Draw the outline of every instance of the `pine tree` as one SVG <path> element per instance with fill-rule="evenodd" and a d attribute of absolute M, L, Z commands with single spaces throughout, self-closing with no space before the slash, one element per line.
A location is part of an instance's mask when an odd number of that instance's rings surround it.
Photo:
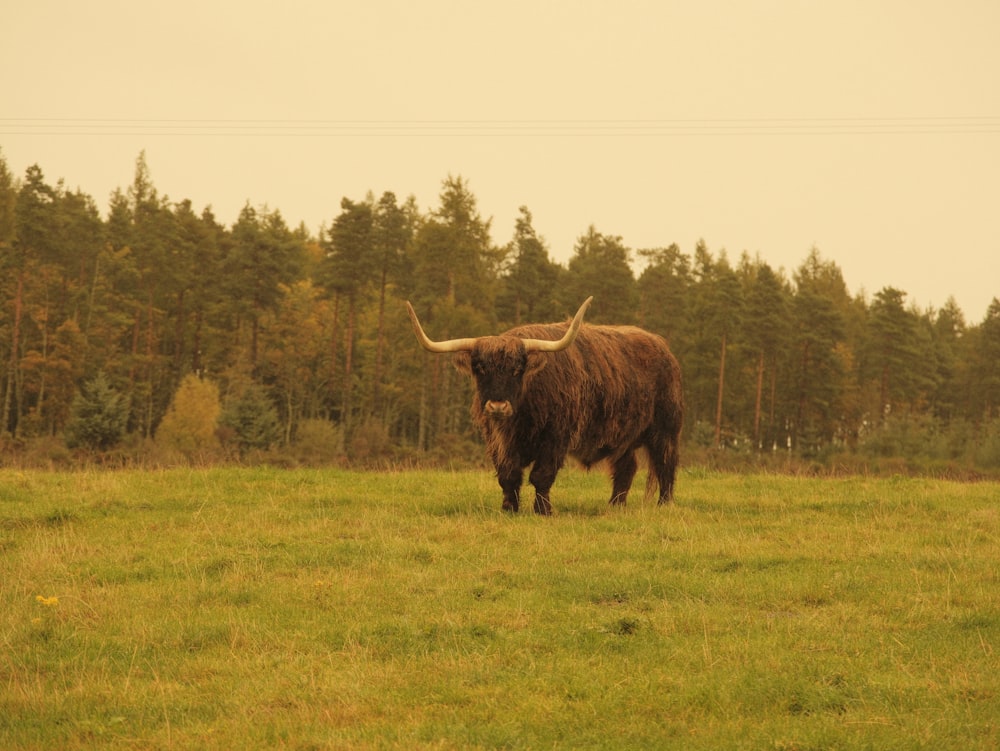
<path fill-rule="evenodd" d="M 681 359 L 690 345 L 690 314 L 692 278 L 689 259 L 675 242 L 666 248 L 640 250 L 639 255 L 647 259 L 648 263 L 641 274 L 637 283 L 639 298 L 639 324 L 649 330 L 662 335 L 666 338 L 675 354 Z"/>
<path fill-rule="evenodd" d="M 754 448 L 758 450 L 776 445 L 775 420 L 778 369 L 781 353 L 788 348 L 791 329 L 789 322 L 790 304 L 790 295 L 781 279 L 767 264 L 759 260 L 748 269 L 749 288 L 746 293 L 746 303 L 741 336 L 755 355 L 755 379 L 753 425 Z M 768 377 L 766 421 L 764 415 L 765 395 L 765 373 Z"/>
<path fill-rule="evenodd" d="M 795 324 L 794 348 L 797 361 L 793 367 L 794 386 L 790 395 L 794 401 L 790 418 L 793 445 L 808 455 L 833 439 L 837 431 L 840 401 L 845 391 L 844 359 L 838 351 L 845 338 L 845 317 L 837 305 L 848 298 L 842 275 L 835 263 L 822 261 L 817 250 L 813 250 L 795 274 L 796 290 L 792 311 Z"/>
<path fill-rule="evenodd" d="M 223 272 L 222 281 L 227 306 L 234 311 L 237 321 L 250 323 L 250 343 L 244 352 L 252 370 L 257 366 L 261 320 L 265 313 L 274 309 L 283 294 L 281 285 L 288 285 L 299 278 L 305 259 L 305 243 L 289 230 L 280 213 L 265 206 L 258 211 L 246 203 L 231 231 L 231 242 L 222 263 Z"/>
<path fill-rule="evenodd" d="M 66 431 L 67 445 L 72 448 L 81 447 L 93 450 L 104 451 L 117 445 L 124 437 L 128 416 L 128 406 L 127 399 L 113 387 L 102 371 L 84 384 L 79 395 L 74 399 L 70 419 Z"/>
<path fill-rule="evenodd" d="M 237 395 L 226 401 L 220 417 L 220 425 L 230 430 L 232 441 L 243 455 L 253 450 L 265 450 L 278 443 L 281 437 L 281 427 L 277 411 L 263 386 L 255 382 L 249 384 Z"/>
<path fill-rule="evenodd" d="M 892 287 L 885 287 L 877 293 L 870 307 L 865 352 L 866 364 L 866 375 L 877 383 L 878 403 L 877 420 L 883 423 L 894 407 L 916 398 L 919 384 L 917 380 L 921 366 L 916 317 L 904 308 L 905 293 Z"/>
<path fill-rule="evenodd" d="M 556 301 L 557 281 L 559 277 L 560 267 L 552 261 L 544 241 L 536 232 L 532 224 L 532 215 L 525 206 L 521 206 L 515 224 L 514 236 L 507 252 L 512 259 L 502 280 L 503 284 L 497 300 L 497 314 L 500 319 L 517 326 L 523 323 L 554 321 L 560 317 Z"/>
<path fill-rule="evenodd" d="M 479 215 L 475 198 L 463 178 L 450 176 L 443 182 L 439 208 L 417 229 L 411 249 L 412 287 L 411 301 L 421 312 L 421 318 L 441 339 L 492 333 L 495 296 L 502 253 L 492 246 L 489 233 L 490 223 Z M 420 386 L 418 444 L 421 449 L 432 448 L 441 436 L 471 432 L 467 407 L 470 390 L 467 380 L 458 377 L 447 358 L 424 355 L 425 374 Z"/>
<path fill-rule="evenodd" d="M 971 369 L 977 384 L 974 391 L 974 413 L 976 418 L 991 421 L 1000 417 L 1000 299 L 994 297 L 988 308 L 983 321 L 978 327 L 979 345 L 975 354 Z"/>
<path fill-rule="evenodd" d="M 337 302 L 343 299 L 347 306 L 347 317 L 344 339 L 344 364 L 341 395 L 340 418 L 343 429 L 340 434 L 344 440 L 352 429 L 355 407 L 353 401 L 355 346 L 359 299 L 373 279 L 377 268 L 377 258 L 373 248 L 374 211 L 371 200 L 355 202 L 345 197 L 341 202 L 341 213 L 335 220 L 328 234 L 327 261 L 324 271 L 327 286 L 334 291 Z M 338 336 L 338 322 L 334 323 L 334 337 Z M 332 365 L 336 368 L 336 358 L 332 357 Z"/>
<path fill-rule="evenodd" d="M 578 239 L 566 273 L 560 281 L 558 299 L 563 309 L 561 314 L 568 317 L 591 295 L 595 302 L 588 313 L 588 322 L 620 325 L 636 323 L 639 296 L 635 278 L 630 265 L 630 250 L 624 245 L 621 237 L 600 234 L 592 224 Z"/>

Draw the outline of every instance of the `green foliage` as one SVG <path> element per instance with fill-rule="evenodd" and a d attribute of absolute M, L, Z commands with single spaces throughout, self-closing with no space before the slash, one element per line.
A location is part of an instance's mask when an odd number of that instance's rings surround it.
<path fill-rule="evenodd" d="M 341 199 L 340 212 L 317 237 L 289 228 L 278 210 L 246 204 L 231 227 L 221 224 L 208 208 L 198 214 L 188 199 L 173 203 L 157 191 L 144 153 L 137 158 L 132 182 L 112 194 L 105 220 L 90 196 L 49 182 L 36 164 L 17 181 L 0 156 L 0 430 L 14 444 L 66 435 L 70 399 L 82 379 L 103 371 L 129 404 L 127 445 L 137 458 L 167 414 L 177 386 L 188 372 L 210 373 L 223 394 L 239 394 L 248 379 L 259 383 L 281 426 L 276 438 L 269 427 L 239 446 L 278 444 L 289 450 L 303 424 L 324 420 L 335 429 L 334 456 L 351 461 L 400 457 L 441 460 L 474 451 L 478 440 L 468 417 L 470 386 L 445 357 L 429 357 L 416 346 L 403 303 L 410 300 L 435 338 L 496 334 L 513 324 L 564 319 L 593 294 L 590 323 L 636 323 L 666 337 L 682 365 L 686 406 L 685 443 L 701 446 L 707 434 L 718 451 L 753 451 L 762 462 L 777 449 L 808 461 L 829 461 L 831 456 L 885 459 L 885 451 L 919 451 L 937 457 L 940 436 L 947 436 L 953 461 L 979 471 L 1000 469 L 989 439 L 1000 420 L 1000 304 L 994 303 L 981 323 L 967 323 L 953 300 L 938 311 L 916 309 L 896 287 L 885 287 L 871 299 L 848 292 L 841 269 L 813 247 L 799 267 L 787 275 L 744 253 L 734 265 L 725 250 L 712 251 L 704 239 L 688 250 L 673 244 L 635 251 L 619 236 L 589 228 L 580 236 L 566 265 L 555 263 L 528 207 L 521 207 L 509 244 L 493 245 L 491 220 L 482 217 L 468 181 L 452 175 L 443 180 L 437 206 L 422 212 L 412 197 L 400 204 L 392 192 Z M 924 433 L 920 440 L 896 440 L 900 420 Z"/>
<path fill-rule="evenodd" d="M 0 632 L 5 636 L 0 661 L 0 740 L 4 749 L 167 748 L 430 748 L 939 749 L 996 749 L 1000 607 L 997 600 L 996 484 L 894 479 L 823 480 L 684 472 L 675 505 L 607 508 L 604 477 L 570 469 L 557 482 L 555 517 L 504 516 L 490 472 L 352 472 L 341 470 L 185 470 L 49 473 L 0 470 Z"/>
<path fill-rule="evenodd" d="M 624 245 L 621 237 L 602 235 L 591 225 L 587 232 L 578 238 L 574 254 L 562 279 L 559 290 L 559 301 L 563 307 L 565 315 L 571 315 L 587 297 L 594 295 L 595 302 L 587 316 L 591 323 L 635 324 L 638 299 L 635 279 L 630 264 L 630 251 Z"/>
<path fill-rule="evenodd" d="M 639 301 L 639 324 L 646 328 L 665 337 L 679 358 L 686 359 L 683 349 L 686 339 L 685 335 L 691 328 L 690 296 L 693 282 L 691 277 L 690 260 L 676 243 L 664 248 L 638 251 L 648 262 L 637 282 Z"/>
<path fill-rule="evenodd" d="M 128 403 L 125 397 L 114 388 L 103 372 L 84 383 L 80 392 L 73 402 L 70 419 L 66 431 L 67 444 L 71 447 L 80 447 L 101 451 L 111 448 L 118 444 L 124 437 L 128 415 Z"/>
<path fill-rule="evenodd" d="M 328 233 L 327 258 L 324 281 L 329 288 L 354 296 L 371 280 L 375 271 L 377 259 L 373 251 L 373 207 L 369 201 L 357 203 L 345 197 L 341 202 L 341 213 L 335 220 Z"/>
<path fill-rule="evenodd" d="M 338 448 L 344 443 L 338 427 L 328 420 L 324 419 L 305 419 L 300 422 L 288 453 L 298 463 L 307 466 L 320 466 L 336 464 L 343 460 L 343 451 Z"/>
<path fill-rule="evenodd" d="M 550 259 L 548 249 L 532 225 L 532 216 L 527 207 L 522 206 L 515 224 L 514 238 L 507 252 L 513 257 L 503 278 L 503 284 L 497 302 L 497 314 L 500 320 L 507 321 L 514 325 L 537 321 L 558 320 L 561 316 L 555 294 L 561 268 Z"/>
<path fill-rule="evenodd" d="M 281 429 L 277 411 L 266 390 L 260 384 L 251 383 L 237 395 L 228 399 L 224 405 L 220 420 L 220 424 L 229 430 L 229 440 L 236 445 L 242 454 L 255 450 L 265 450 L 278 443 L 281 437 Z"/>

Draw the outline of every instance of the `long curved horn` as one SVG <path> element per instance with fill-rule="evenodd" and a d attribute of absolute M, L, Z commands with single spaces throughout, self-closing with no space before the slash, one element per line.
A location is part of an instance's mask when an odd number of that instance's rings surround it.
<path fill-rule="evenodd" d="M 556 352 L 566 348 L 572 344 L 576 337 L 583 320 L 584 316 L 592 301 L 592 296 L 586 299 L 577 312 L 570 325 L 565 335 L 559 340 L 524 339 L 523 342 L 526 351 Z"/>
<path fill-rule="evenodd" d="M 412 306 L 407 300 L 406 304 L 413 327 L 418 340 L 425 349 L 434 353 L 446 353 L 472 350 L 476 342 L 476 338 L 467 338 L 447 340 L 436 342 L 429 339 L 423 330 Z"/>

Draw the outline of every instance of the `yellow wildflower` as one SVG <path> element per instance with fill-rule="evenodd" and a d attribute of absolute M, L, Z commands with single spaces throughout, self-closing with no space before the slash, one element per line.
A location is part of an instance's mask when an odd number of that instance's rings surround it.
<path fill-rule="evenodd" d="M 36 599 L 40 604 L 46 607 L 54 607 L 58 605 L 59 600 L 57 596 L 46 597 L 42 595 L 37 595 Z"/>

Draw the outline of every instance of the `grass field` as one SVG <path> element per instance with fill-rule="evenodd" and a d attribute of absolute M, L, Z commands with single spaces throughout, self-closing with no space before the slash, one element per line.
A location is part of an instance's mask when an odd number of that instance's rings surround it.
<path fill-rule="evenodd" d="M 905 749 L 996 749 L 1000 743 L 1000 485 L 919 480 L 813 479 L 682 472 L 675 505 L 660 508 L 636 495 L 630 508 L 608 509 L 605 476 L 565 470 L 553 490 L 555 517 L 502 515 L 499 490 L 489 472 L 362 473 L 333 470 L 221 469 L 62 473 L 0 471 L 0 749 L 464 748 Z"/>

